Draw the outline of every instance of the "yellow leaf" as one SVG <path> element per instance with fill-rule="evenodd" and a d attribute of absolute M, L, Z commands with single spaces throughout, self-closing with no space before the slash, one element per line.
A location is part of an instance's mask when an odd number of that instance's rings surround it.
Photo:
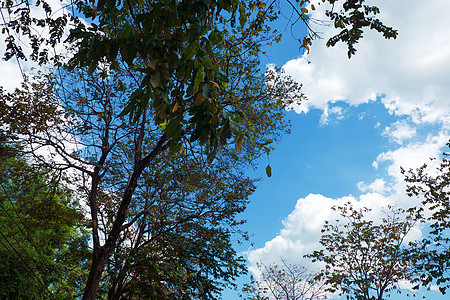
<path fill-rule="evenodd" d="M 234 143 L 235 141 L 235 146 L 236 152 L 240 153 L 242 150 L 242 148 L 244 137 L 241 133 L 241 135 L 237 135 L 235 138 Z"/>
<path fill-rule="evenodd" d="M 173 105 L 172 112 L 173 112 L 177 111 L 179 106 L 177 101 L 176 103 L 175 101 L 174 107 Z"/>

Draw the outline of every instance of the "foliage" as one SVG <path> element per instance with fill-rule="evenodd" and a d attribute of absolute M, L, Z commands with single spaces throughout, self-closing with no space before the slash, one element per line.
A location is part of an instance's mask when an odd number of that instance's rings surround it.
<path fill-rule="evenodd" d="M 292 99 L 301 98 L 300 87 L 287 78 L 268 74 L 271 83 L 266 86 L 265 76 L 258 75 L 255 65 L 255 52 L 234 56 L 229 58 L 229 98 L 224 98 L 225 111 L 238 111 L 243 116 L 239 124 L 232 118 L 228 129 L 242 133 L 238 139 L 226 140 L 220 155 L 214 158 L 208 150 L 209 144 L 190 139 L 196 129 L 186 126 L 181 137 L 182 145 L 177 152 L 169 151 L 171 141 L 166 138 L 171 123 L 155 125 L 149 108 L 143 113 L 138 122 L 131 122 L 120 114 L 129 95 L 139 83 L 139 74 L 130 69 L 126 72 L 104 71 L 90 75 L 86 69 L 78 72 L 61 71 L 63 82 L 57 82 L 54 76 L 40 76 L 24 84 L 23 88 L 11 94 L 4 93 L 0 98 L 0 105 L 5 114 L 0 116 L 5 134 L 20 140 L 27 146 L 22 150 L 33 156 L 36 163 L 58 172 L 70 171 L 72 185 L 78 186 L 77 194 L 85 199 L 90 208 L 94 251 L 90 274 L 94 274 L 100 287 L 99 295 L 107 293 L 118 296 L 146 297 L 151 293 L 170 296 L 183 294 L 187 297 L 215 298 L 222 287 L 243 271 L 243 263 L 231 247 L 230 234 L 236 231 L 242 222 L 235 216 L 246 208 L 248 196 L 254 191 L 253 180 L 243 176 L 242 168 L 252 165 L 257 157 L 270 151 L 270 144 L 278 140 L 282 132 L 288 129 L 283 119 L 283 111 L 290 101 L 284 101 L 288 91 L 294 94 Z M 38 155 L 37 149 L 46 149 L 54 157 Z M 182 124 L 188 121 L 189 116 L 186 111 L 180 115 Z M 143 272 L 143 265 L 154 271 L 156 264 L 161 272 Z M 212 120 L 201 126 L 214 126 L 214 114 Z M 169 114 L 182 109 L 171 107 Z M 237 47 L 233 47 L 231 53 L 238 53 Z M 156 290 L 142 289 L 152 285 Z M 106 276 L 101 277 L 106 266 Z M 229 42 L 239 43 L 240 39 Z M 207 136 L 199 139 L 211 139 Z"/>
<path fill-rule="evenodd" d="M 370 209 L 364 208 L 359 210 L 355 209 L 349 203 L 341 207 L 333 208 L 348 222 L 344 223 L 338 220 L 334 223 L 326 222 L 323 228 L 320 244 L 325 248 L 307 255 L 314 262 L 321 262 L 325 264 L 318 277 L 323 279 L 328 286 L 327 291 L 332 292 L 337 292 L 351 299 L 366 300 L 382 300 L 393 290 L 400 292 L 399 281 L 415 282 L 415 266 L 410 264 L 408 258 L 409 245 L 405 245 L 405 238 L 420 217 L 415 210 L 407 210 L 389 208 L 379 224 L 365 218 Z"/>
<path fill-rule="evenodd" d="M 411 259 L 421 273 L 421 278 L 423 286 L 429 286 L 430 282 L 438 285 L 440 291 L 444 294 L 449 287 L 450 279 L 450 265 L 449 261 L 450 253 L 450 240 L 449 233 L 450 225 L 449 221 L 450 217 L 450 200 L 449 195 L 450 167 L 449 152 L 444 153 L 436 173 L 431 175 L 427 173 L 428 171 L 426 164 L 414 171 L 410 170 L 406 172 L 402 170 L 409 185 L 407 191 L 409 196 L 421 197 L 426 221 L 430 228 L 430 232 L 425 237 L 422 241 L 416 243 L 414 248 L 411 251 Z"/>
<path fill-rule="evenodd" d="M 114 70 L 120 69 L 120 61 L 126 62 L 128 67 L 141 73 L 139 85 L 133 90 L 121 115 L 129 115 L 135 123 L 149 104 L 156 124 L 170 124 L 167 137 L 171 142 L 170 147 L 175 151 L 179 149 L 183 130 L 182 113 L 189 108 L 191 114 L 199 116 L 190 120 L 189 125 L 195 127 L 196 133 L 191 139 L 199 139 L 204 135 L 211 136 L 210 145 L 213 153 L 222 147 L 227 136 L 242 139 L 239 133 L 228 130 L 236 115 L 223 113 L 225 108 L 220 96 L 228 92 L 227 85 L 230 79 L 228 71 L 224 66 L 233 55 L 228 35 L 245 41 L 239 45 L 241 52 L 257 51 L 263 39 L 261 35 L 267 35 L 270 40 L 279 40 L 279 34 L 271 35 L 269 23 L 277 19 L 280 12 L 275 8 L 275 2 L 226 0 L 186 1 L 94 0 L 77 0 L 72 3 L 72 13 L 65 11 L 57 18 L 53 17 L 52 6 L 46 1 L 37 1 L 36 5 L 44 10 L 45 18 L 34 16 L 28 4 L 5 1 L 2 6 L 8 14 L 10 20 L 3 25 L 7 44 L 6 59 L 13 57 L 26 58 L 10 30 L 29 37 L 33 51 L 30 57 L 42 63 L 47 62 L 49 51 L 41 46 L 46 44 L 53 47 L 62 40 L 66 27 L 70 29 L 69 37 L 62 44 L 70 45 L 72 55 L 68 65 L 70 69 L 88 67 L 90 75 L 102 64 L 106 63 Z M 332 6 L 326 13 L 326 17 L 334 21 L 334 26 L 343 30 L 328 41 L 328 47 L 340 42 L 348 43 L 349 57 L 356 52 L 354 46 L 362 36 L 364 27 L 382 32 L 385 38 L 395 38 L 398 32 L 386 26 L 375 16 L 379 13 L 378 7 L 366 5 L 364 0 L 322 0 Z M 287 0 L 304 23 L 309 23 L 308 10 L 309 0 L 293 1 Z M 48 28 L 49 38 L 36 35 L 33 26 Z M 217 120 L 214 127 L 199 125 L 198 118 L 205 123 L 215 114 Z M 303 41 L 301 47 L 308 48 L 315 33 L 311 32 Z M 79 13 L 83 19 L 93 21 L 89 26 L 77 17 Z M 343 10 L 335 11 L 334 5 L 343 3 Z M 56 65 L 62 62 L 55 56 Z"/>
<path fill-rule="evenodd" d="M 303 99 L 299 84 L 273 70 L 260 75 L 258 56 L 263 46 L 279 39 L 269 26 L 279 15 L 274 2 L 225 0 L 208 0 L 204 1 L 78 0 L 70 4 L 71 12 L 63 9 L 58 18 L 47 0 L 35 2 L 36 7 L 45 11 L 35 15 L 29 4 L 6 0 L 0 9 L 9 16 L 3 25 L 7 46 L 4 58 L 26 58 L 20 46 L 22 36 L 29 37 L 32 51 L 30 58 L 42 64 L 50 62 L 48 46 L 65 45 L 69 55 L 63 57 L 55 56 L 51 62 L 57 69 L 57 75 L 44 75 L 24 83 L 23 87 L 10 94 L 0 93 L 0 115 L 1 131 L 25 144 L 23 151 L 33 155 L 33 162 L 50 170 L 71 176 L 71 183 L 78 185 L 77 194 L 85 198 L 90 210 L 93 250 L 91 267 L 83 299 L 95 299 L 100 285 L 100 293 L 107 289 L 117 294 L 118 284 L 142 287 L 151 282 L 158 293 L 171 295 L 174 286 L 167 280 L 160 284 L 164 271 L 153 273 L 128 281 L 118 277 L 137 273 L 144 258 L 151 257 L 143 263 L 151 268 L 156 266 L 163 250 L 170 248 L 165 265 L 171 273 L 180 270 L 173 279 L 178 288 L 196 272 L 203 280 L 188 297 L 194 297 L 208 286 L 206 297 L 213 297 L 221 280 L 229 282 L 243 267 L 229 244 L 230 232 L 240 225 L 235 215 L 245 209 L 248 196 L 253 190 L 252 180 L 241 174 L 244 167 L 253 166 L 258 157 L 270 153 L 273 144 L 288 129 L 283 120 L 284 108 Z M 369 26 L 373 21 L 359 22 L 378 12 L 370 7 L 341 23 L 357 29 L 337 39 L 353 45 L 362 37 L 358 29 Z M 198 185 L 186 186 L 188 175 L 180 177 L 174 162 L 191 170 L 200 167 L 190 180 L 204 181 L 212 184 L 203 189 Z M 178 243 L 190 233 L 210 232 L 204 240 L 190 239 L 185 249 Z M 308 20 L 306 6 L 310 1 L 301 1 L 293 5 L 304 23 Z M 165 241 L 154 237 L 156 232 L 170 229 L 172 244 L 161 248 Z M 345 0 L 348 9 L 341 13 L 352 15 L 364 7 L 352 0 Z M 48 29 L 48 35 L 36 35 L 35 26 Z M 105 277 L 104 270 L 112 264 L 111 258 L 118 261 Z M 201 261 L 194 256 L 200 252 L 211 256 Z M 183 293 L 193 286 L 189 285 L 177 292 Z M 63 38 L 66 29 L 71 29 L 68 38 Z M 303 46 L 307 47 L 312 40 L 304 39 Z M 390 32 L 388 27 L 380 27 L 383 33 Z M 117 295 L 131 291 L 124 288 Z M 39 151 L 46 151 L 49 155 L 39 155 Z M 393 30 L 387 37 L 396 37 Z M 269 165 L 266 174 L 272 174 Z"/>
<path fill-rule="evenodd" d="M 241 222 L 235 219 L 235 215 L 245 209 L 247 198 L 254 190 L 253 182 L 239 174 L 231 173 L 229 161 L 216 161 L 210 164 L 203 159 L 182 153 L 178 153 L 168 157 L 164 156 L 154 162 L 150 168 L 143 175 L 143 181 L 135 196 L 137 200 L 130 209 L 129 220 L 134 220 L 134 226 L 127 227 L 112 256 L 105 281 L 108 291 L 108 295 L 114 299 L 126 296 L 141 297 L 145 299 L 155 296 L 182 299 L 215 299 L 223 287 L 231 285 L 231 280 L 244 271 L 244 260 L 236 254 L 231 245 L 230 229 L 234 231 Z"/>
<path fill-rule="evenodd" d="M 0 152 L 2 156 L 0 162 L 0 262 L 2 269 L 0 277 L 0 298 L 5 299 L 46 299 L 50 297 L 54 299 L 65 299 L 77 297 L 82 291 L 82 283 L 86 279 L 87 271 L 85 265 L 87 261 L 87 235 L 80 227 L 83 221 L 83 216 L 68 192 L 62 189 L 58 182 L 53 181 L 47 172 L 29 166 L 23 158 L 19 158 L 17 149 L 19 146 L 12 143 L 3 137 L 0 143 Z"/>
<path fill-rule="evenodd" d="M 349 58 L 357 52 L 355 46 L 363 36 L 363 28 L 369 28 L 383 34 L 386 39 L 395 38 L 397 37 L 397 31 L 391 27 L 386 26 L 375 16 L 380 13 L 379 7 L 365 4 L 364 0 L 345 1 L 342 5 L 343 9 L 339 11 L 335 8 L 335 4 L 339 4 L 339 0 L 328 0 L 332 5 L 331 9 L 326 11 L 326 16 L 330 18 L 334 23 L 334 27 L 337 28 L 342 29 L 339 34 L 329 39 L 326 44 L 328 46 L 333 46 L 340 42 L 346 43 L 348 47 L 348 56 Z M 324 2 L 327 0 L 321 0 Z"/>
<path fill-rule="evenodd" d="M 277 299 L 296 300 L 303 300 L 326 299 L 326 294 L 323 282 L 315 279 L 315 274 L 309 272 L 307 268 L 296 264 L 291 264 L 282 259 L 283 266 L 258 264 L 258 268 L 261 273 L 261 280 L 256 280 L 252 275 L 250 284 L 245 284 L 242 291 L 248 295 L 243 298 L 251 300 Z"/>

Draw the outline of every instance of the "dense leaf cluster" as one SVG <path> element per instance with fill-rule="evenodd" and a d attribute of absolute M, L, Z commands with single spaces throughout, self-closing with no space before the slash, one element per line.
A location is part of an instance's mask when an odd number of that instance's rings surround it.
<path fill-rule="evenodd" d="M 340 33 L 328 40 L 326 46 L 333 46 L 340 42 L 346 43 L 348 47 L 348 56 L 349 58 L 357 52 L 355 46 L 363 36 L 363 28 L 369 28 L 383 34 L 386 39 L 396 38 L 398 34 L 397 30 L 383 24 L 384 23 L 375 16 L 381 12 L 378 7 L 371 5 L 367 5 L 364 0 L 353 0 L 344 2 L 340 11 L 334 7 L 340 4 L 338 0 L 329 0 L 330 4 L 332 4 L 332 8 L 326 11 L 326 15 L 334 22 L 334 27 L 341 29 Z M 323 0 L 324 3 L 327 0 Z"/>
<path fill-rule="evenodd" d="M 18 156 L 17 146 L 6 139 L 1 139 L 0 144 L 0 262 L 2 271 L 0 275 L 0 298 L 9 299 L 15 298 L 20 299 L 65 299 L 78 297 L 82 292 L 82 283 L 86 279 L 87 271 L 86 265 L 89 253 L 87 246 L 88 236 L 83 227 L 83 214 L 74 204 L 69 192 L 65 191 L 43 170 L 38 170 L 28 165 L 24 159 Z"/>
<path fill-rule="evenodd" d="M 70 69 L 88 67 L 90 75 L 102 64 L 106 63 L 116 70 L 120 67 L 119 61 L 124 61 L 130 67 L 142 74 L 139 85 L 134 89 L 122 113 L 129 116 L 135 123 L 149 104 L 155 121 L 165 128 L 168 139 L 172 141 L 170 147 L 175 151 L 179 150 L 186 112 L 190 114 L 189 124 L 195 128 L 195 134 L 191 136 L 192 141 L 208 135 L 212 154 L 224 146 L 226 139 L 238 136 L 239 143 L 245 138 L 232 125 L 240 117 L 226 111 L 221 96 L 227 93 L 230 76 L 224 63 L 235 55 L 227 37 L 233 36 L 240 40 L 240 52 L 258 51 L 262 40 L 279 40 L 279 34 L 270 35 L 270 22 L 276 20 L 280 12 L 275 9 L 275 2 L 226 0 L 182 1 L 103 0 L 95 1 L 77 0 L 55 18 L 55 13 L 46 1 L 36 1 L 36 7 L 42 7 L 46 17 L 40 18 L 33 15 L 30 6 L 5 0 L 2 7 L 8 12 L 9 21 L 4 24 L 4 30 L 7 35 L 7 49 L 5 58 L 9 59 L 15 55 L 19 58 L 25 58 L 19 42 L 8 32 L 13 31 L 20 36 L 28 36 L 33 50 L 30 57 L 43 63 L 48 61 L 48 49 L 41 45 L 54 47 L 64 39 L 64 45 L 70 45 L 72 55 L 68 64 Z M 349 57 L 356 52 L 354 45 L 361 39 L 364 27 L 381 32 L 385 38 L 394 38 L 398 35 L 395 30 L 384 25 L 375 17 L 379 12 L 378 7 L 365 4 L 365 0 L 322 0 L 333 7 L 326 11 L 326 17 L 334 21 L 334 26 L 343 30 L 328 41 L 327 46 L 333 46 L 338 42 L 347 42 Z M 289 2 L 303 23 L 308 24 L 309 18 L 306 6 L 310 4 L 309 0 Z M 45 37 L 36 34 L 32 26 L 48 28 L 49 36 Z M 311 31 L 301 45 L 309 50 L 312 38 L 317 35 Z M 66 40 L 63 36 L 67 27 L 71 32 Z M 343 10 L 335 10 L 334 6 L 342 4 Z M 56 54 L 55 63 L 60 64 L 60 57 Z M 214 121 L 207 125 L 213 116 Z"/>

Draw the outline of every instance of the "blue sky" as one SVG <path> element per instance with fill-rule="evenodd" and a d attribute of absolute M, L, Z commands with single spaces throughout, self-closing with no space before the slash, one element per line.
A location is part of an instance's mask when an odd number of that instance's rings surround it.
<path fill-rule="evenodd" d="M 282 43 L 267 49 L 267 55 L 262 58 L 265 65 L 274 64 L 303 84 L 303 89 L 309 100 L 286 114 L 292 123 L 292 134 L 284 137 L 270 157 L 273 177 L 267 179 L 264 170 L 268 160 L 262 159 L 260 168 L 251 174 L 262 178 L 247 210 L 243 215 L 248 221 L 244 228 L 252 234 L 253 245 L 236 245 L 237 249 L 248 258 L 249 270 L 254 273 L 256 262 L 277 263 L 281 256 L 294 263 L 309 264 L 300 257 L 317 248 L 321 227 L 324 220 L 333 218 L 329 207 L 349 201 L 356 205 L 372 208 L 374 217 L 387 204 L 408 207 L 417 201 L 404 196 L 405 185 L 399 167 L 415 168 L 440 155 L 449 139 L 450 117 L 450 17 L 450 0 L 432 0 L 425 3 L 421 0 L 386 0 L 377 2 L 382 12 L 381 19 L 399 30 L 399 39 L 386 41 L 380 35 L 369 32 L 357 47 L 357 55 L 348 60 L 345 45 L 327 49 L 324 42 L 334 33 L 332 27 L 317 27 L 325 39 L 315 41 L 308 55 L 300 56 L 298 43 L 288 32 Z M 0 63 L 1 72 L 0 84 L 10 89 L 22 81 L 15 60 Z M 428 299 L 448 299 L 435 292 L 420 291 Z M 322 19 L 324 6 L 317 6 L 313 18 Z M 236 300 L 236 292 L 226 291 L 223 300 Z M 295 37 L 300 38 L 304 32 L 304 27 L 295 27 Z M 276 24 L 278 31 L 285 28 L 285 20 Z M 420 237 L 421 231 L 419 227 L 414 231 L 415 237 Z M 404 299 L 404 295 L 391 298 Z M 24 62 L 24 69 L 30 67 Z"/>
<path fill-rule="evenodd" d="M 450 9 L 449 1 L 428 1 L 426 5 L 417 0 L 378 1 L 382 13 L 381 18 L 399 30 L 399 39 L 387 41 L 377 34 L 366 32 L 365 37 L 357 47 L 357 55 L 349 61 L 344 45 L 329 49 L 324 44 L 333 31 L 329 26 L 319 28 L 325 39 L 314 42 L 309 55 L 299 55 L 297 41 L 288 35 L 281 44 L 269 49 L 263 59 L 264 63 L 276 65 L 301 82 L 308 101 L 286 114 L 292 123 L 292 134 L 284 137 L 270 157 L 273 177 L 267 178 L 263 172 L 268 160 L 263 159 L 260 168 L 253 173 L 262 178 L 244 216 L 248 221 L 245 228 L 252 233 L 253 246 L 243 245 L 238 248 L 248 259 L 250 271 L 257 275 L 256 262 L 279 263 L 280 256 L 292 262 L 310 266 L 301 257 L 317 248 L 323 221 L 334 218 L 329 210 L 331 206 L 350 201 L 356 206 L 372 208 L 374 219 L 387 204 L 406 208 L 414 205 L 418 201 L 407 197 L 400 167 L 415 168 L 429 162 L 429 157 L 439 157 L 449 140 L 450 108 L 450 20 L 444 13 Z M 421 290 L 417 295 L 432 299 L 449 299 L 437 292 Z M 236 294 L 229 291 L 223 294 L 225 300 L 236 299 Z M 410 238 L 421 237 L 421 228 L 414 228 Z M 312 17 L 319 19 L 324 10 L 321 6 Z M 405 299 L 403 295 L 392 295 L 392 299 Z M 283 29 L 285 23 L 279 23 L 276 28 Z"/>

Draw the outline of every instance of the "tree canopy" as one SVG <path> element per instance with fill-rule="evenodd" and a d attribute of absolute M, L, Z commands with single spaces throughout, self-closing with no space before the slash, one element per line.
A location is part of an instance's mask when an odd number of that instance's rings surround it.
<path fill-rule="evenodd" d="M 337 292 L 341 295 L 345 295 L 351 299 L 364 300 L 384 300 L 389 293 L 394 290 L 401 292 L 399 284 L 401 281 L 416 282 L 416 267 L 409 262 L 409 247 L 405 237 L 421 217 L 414 209 L 407 211 L 390 207 L 378 224 L 371 220 L 367 219 L 367 214 L 370 210 L 366 208 L 358 210 L 348 204 L 341 207 L 335 207 L 344 221 L 337 220 L 333 223 L 326 221 L 323 227 L 320 242 L 323 248 L 307 255 L 314 262 L 320 262 L 325 263 L 318 277 L 325 281 L 329 292 Z"/>
<path fill-rule="evenodd" d="M 190 138 L 194 140 L 206 135 L 210 137 L 212 153 L 222 146 L 227 137 L 236 136 L 241 140 L 240 132 L 231 132 L 233 119 L 230 114 L 223 114 L 225 107 L 220 95 L 226 95 L 230 90 L 227 86 L 230 79 L 229 62 L 237 53 L 241 55 L 250 52 L 259 51 L 262 41 L 279 39 L 279 34 L 272 34 L 270 23 L 279 17 L 275 4 L 277 0 L 267 2 L 256 0 L 249 1 L 227 0 L 184 1 L 148 1 L 132 0 L 118 1 L 106 0 L 92 1 L 79 0 L 72 3 L 62 14 L 55 18 L 53 9 L 47 1 L 39 1 L 34 4 L 45 12 L 45 18 L 40 14 L 35 15 L 27 3 L 4 2 L 3 8 L 8 14 L 10 20 L 3 25 L 7 44 L 6 57 L 26 57 L 11 31 L 28 38 L 32 47 L 31 59 L 44 63 L 49 61 L 49 51 L 45 46 L 55 46 L 62 42 L 70 48 L 70 60 L 66 63 L 70 69 L 87 67 L 90 75 L 102 64 L 107 64 L 113 69 L 120 68 L 119 60 L 125 62 L 127 66 L 141 73 L 140 84 L 133 90 L 121 115 L 129 115 L 131 120 L 137 121 L 149 103 L 156 124 L 168 124 L 167 138 L 175 150 L 179 148 L 184 127 L 182 114 L 187 111 L 198 118 L 190 118 L 189 126 L 194 126 L 197 133 Z M 377 7 L 366 4 L 364 0 L 322 0 L 331 6 L 324 17 L 330 19 L 335 27 L 341 29 L 340 33 L 330 39 L 326 45 L 332 46 L 339 42 L 347 43 L 349 56 L 355 53 L 355 45 L 362 37 L 364 27 L 379 31 L 386 38 L 395 38 L 398 34 L 393 28 L 386 26 L 375 16 L 380 13 Z M 287 0 L 300 20 L 308 24 L 308 10 L 309 0 L 295 1 Z M 311 31 L 300 45 L 308 49 L 316 33 Z M 33 27 L 48 29 L 48 36 L 38 36 Z M 216 115 L 215 127 L 204 125 L 211 115 Z M 60 55 L 52 57 L 57 65 L 61 64 Z M 68 38 L 63 37 L 67 29 L 71 30 Z M 199 117 L 205 122 L 198 122 Z"/>
<path fill-rule="evenodd" d="M 260 72 L 259 63 L 260 48 L 279 39 L 279 34 L 272 32 L 270 25 L 278 16 L 275 2 L 226 0 L 184 1 L 167 0 L 159 1 L 125 0 L 73 1 L 58 16 L 48 1 L 35 2 L 33 9 L 28 2 L 3 1 L 1 10 L 7 14 L 3 26 L 7 47 L 4 58 L 31 59 L 54 67 L 51 72 L 37 74 L 12 93 L 0 92 L 0 133 L 17 141 L 21 153 L 30 155 L 28 163 L 70 178 L 66 186 L 72 188 L 77 199 L 88 208 L 89 227 L 92 231 L 92 257 L 83 297 L 88 300 L 107 293 L 109 298 L 138 297 L 216 298 L 219 289 L 243 271 L 242 261 L 231 247 L 231 236 L 242 222 L 236 215 L 245 209 L 256 180 L 243 175 L 244 168 L 254 166 L 256 159 L 270 152 L 274 144 L 289 128 L 283 117 L 285 109 L 292 103 L 304 100 L 300 84 L 275 71 Z M 364 4 L 364 0 L 325 0 L 331 6 L 326 14 L 342 32 L 329 41 L 330 47 L 340 41 L 348 44 L 350 57 L 365 28 L 377 30 L 387 38 L 395 38 L 397 33 L 377 20 L 378 8 Z M 307 24 L 309 1 L 289 1 L 300 19 Z M 68 55 L 52 54 L 48 47 L 64 46 Z M 29 39 L 32 51 L 29 55 L 19 45 Z M 311 32 L 300 45 L 308 48 L 315 33 Z M 35 28 L 46 28 L 47 34 L 36 34 Z M 333 6 L 343 3 L 343 9 L 338 11 Z"/>

